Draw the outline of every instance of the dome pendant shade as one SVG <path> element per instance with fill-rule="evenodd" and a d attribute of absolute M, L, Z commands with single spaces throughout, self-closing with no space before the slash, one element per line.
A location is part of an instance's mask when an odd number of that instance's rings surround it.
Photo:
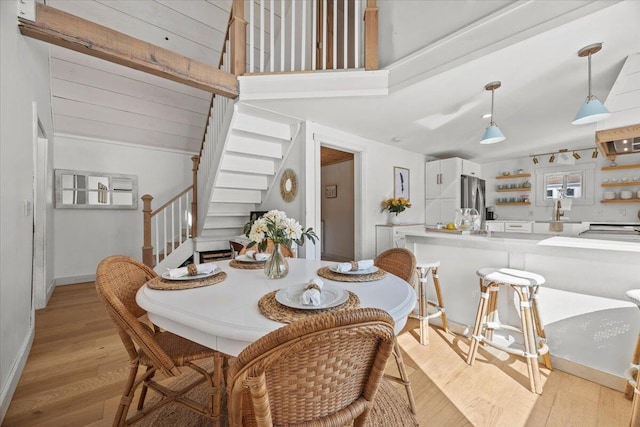
<path fill-rule="evenodd" d="M 494 122 L 487 127 L 485 132 L 479 144 L 491 144 L 501 142 L 506 139 L 503 133 Z"/>
<path fill-rule="evenodd" d="M 573 125 L 580 125 L 594 123 L 609 118 L 611 115 L 607 108 L 602 104 L 596 96 L 592 94 L 591 85 L 591 56 L 600 51 L 602 47 L 602 43 L 596 43 L 583 48 L 578 51 L 578 56 L 581 57 L 588 56 L 588 94 L 585 102 L 581 107 L 572 122 Z"/>
<path fill-rule="evenodd" d="M 501 142 L 506 139 L 502 131 L 498 127 L 494 121 L 494 91 L 502 86 L 500 81 L 489 82 L 485 87 L 485 90 L 490 91 L 492 95 L 491 104 L 491 119 L 489 125 L 486 130 L 479 144 L 491 144 Z"/>
<path fill-rule="evenodd" d="M 605 106 L 601 103 L 599 99 L 593 96 L 588 99 L 585 102 L 581 107 L 575 117 L 572 123 L 574 125 L 588 124 L 609 118 L 611 114 Z"/>

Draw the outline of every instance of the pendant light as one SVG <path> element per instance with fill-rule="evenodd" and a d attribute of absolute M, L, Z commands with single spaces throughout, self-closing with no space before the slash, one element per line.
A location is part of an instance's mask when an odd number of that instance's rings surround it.
<path fill-rule="evenodd" d="M 485 85 L 485 90 L 489 91 L 490 90 L 492 94 L 491 109 L 491 119 L 489 125 L 486 130 L 480 142 L 482 144 L 491 144 L 501 142 L 506 139 L 504 135 L 500 129 L 499 129 L 494 120 L 494 91 L 502 86 L 500 81 L 494 81 Z"/>
<path fill-rule="evenodd" d="M 596 43 L 578 50 L 578 56 L 581 57 L 588 56 L 588 95 L 585 102 L 579 110 L 572 123 L 572 124 L 576 125 L 593 123 L 608 118 L 611 114 L 596 96 L 592 94 L 591 87 L 591 55 L 600 51 L 602 47 L 602 43 Z"/>

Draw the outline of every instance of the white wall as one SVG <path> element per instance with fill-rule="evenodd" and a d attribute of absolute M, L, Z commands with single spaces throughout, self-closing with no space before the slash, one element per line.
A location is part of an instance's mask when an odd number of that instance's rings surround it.
<path fill-rule="evenodd" d="M 640 208 L 640 203 L 600 204 L 605 188 L 601 186 L 603 178 L 631 178 L 635 176 L 640 176 L 640 169 L 632 169 L 613 171 L 602 171 L 601 167 L 610 165 L 610 161 L 600 155 L 597 159 L 591 159 L 591 152 L 583 151 L 579 153 L 583 158 L 575 161 L 575 165 L 557 165 L 557 161 L 553 164 L 557 170 L 572 170 L 588 167 L 595 168 L 592 178 L 585 183 L 585 190 L 589 198 L 581 204 L 573 204 L 571 211 L 565 213 L 566 219 L 589 222 L 640 222 L 638 215 Z M 512 174 L 519 168 L 532 175 L 529 179 L 533 186 L 530 193 L 532 204 L 528 206 L 496 206 L 496 211 L 499 215 L 499 219 L 536 220 L 550 220 L 552 213 L 552 207 L 536 204 L 536 195 L 541 190 L 538 176 L 548 171 L 552 164 L 548 163 L 549 156 L 538 157 L 539 163 L 535 166 L 530 157 L 482 164 L 482 177 L 486 180 L 487 198 L 487 205 L 495 205 L 496 197 L 507 197 L 523 194 L 518 192 L 495 192 L 497 184 L 518 183 L 524 179 L 501 180 L 495 178 L 506 170 Z M 617 165 L 634 164 L 640 163 L 640 154 L 621 155 L 616 159 Z M 618 191 L 627 189 L 636 191 L 640 190 L 640 186 L 607 188 L 605 189 Z M 573 158 L 569 152 L 569 159 Z"/>
<path fill-rule="evenodd" d="M 425 177 L 425 165 L 426 157 L 423 155 L 376 142 L 321 125 L 310 122 L 308 134 L 314 138 L 314 148 L 319 166 L 319 144 L 356 153 L 354 173 L 355 189 L 355 208 L 357 221 L 354 225 L 357 234 L 361 232 L 361 239 L 355 242 L 355 257 L 373 258 L 375 254 L 375 224 L 387 224 L 388 215 L 381 211 L 381 202 L 385 199 L 393 196 L 394 186 L 394 166 L 410 169 L 410 197 L 413 207 L 400 214 L 402 223 L 424 223 Z M 308 191 L 312 191 L 317 204 L 307 206 L 307 209 L 315 209 L 316 228 L 320 223 L 320 209 L 319 205 L 320 189 L 320 170 L 317 170 L 317 185 L 308 187 Z M 312 149 L 308 140 L 308 151 Z M 358 185 L 363 191 L 359 194 Z"/>
<path fill-rule="evenodd" d="M 271 210 L 276 209 L 284 211 L 288 217 L 296 219 L 304 228 L 313 227 L 313 224 L 305 224 L 305 198 L 304 193 L 306 186 L 304 159 L 305 147 L 305 124 L 303 123 L 299 132 L 292 143 L 290 150 L 284 161 L 281 169 L 273 182 L 271 190 L 260 206 L 256 207 L 257 210 Z M 289 202 L 285 202 L 282 198 L 280 192 L 280 182 L 283 171 L 289 168 L 292 169 L 297 177 L 298 187 L 297 194 L 293 200 Z M 298 256 L 303 257 L 307 247 L 310 243 L 305 240 L 305 245 L 298 249 Z M 318 228 L 316 234 L 320 233 Z"/>
<path fill-rule="evenodd" d="M 323 253 L 328 256 L 345 258 L 350 261 L 354 256 L 354 162 L 351 160 L 321 167 L 321 184 L 320 188 L 321 206 L 321 218 L 324 224 L 323 231 Z M 326 198 L 323 192 L 327 185 L 337 185 L 337 198 Z"/>
<path fill-rule="evenodd" d="M 141 250 L 143 239 L 143 229 L 142 202 L 140 199 L 137 210 L 55 209 L 54 215 L 55 251 L 54 273 L 58 284 L 74 283 L 78 281 L 91 280 L 100 261 L 107 256 L 119 254 L 141 259 Z M 59 169 L 70 169 L 111 173 L 132 174 L 138 176 L 138 197 L 148 193 L 153 196 L 152 208 L 157 208 L 191 184 L 192 180 L 192 163 L 188 154 L 142 148 L 123 144 L 57 135 L 54 153 L 54 168 Z"/>
<path fill-rule="evenodd" d="M 33 124 L 33 101 L 37 102 L 39 116 L 47 133 L 52 136 L 52 120 L 50 101 L 48 52 L 46 45 L 23 37 L 18 32 L 16 16 L 16 1 L 0 1 L 0 198 L 0 311 L 0 421 L 4 416 L 30 347 L 33 331 L 33 315 L 31 290 L 32 270 L 32 241 L 33 219 L 32 211 L 25 214 L 24 203 L 28 202 L 33 207 L 33 143 L 34 139 Z"/>

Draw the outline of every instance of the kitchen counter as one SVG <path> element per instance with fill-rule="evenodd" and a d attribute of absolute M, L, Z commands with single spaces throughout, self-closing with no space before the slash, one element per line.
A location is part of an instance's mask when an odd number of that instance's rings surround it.
<path fill-rule="evenodd" d="M 629 362 L 640 325 L 640 315 L 636 306 L 625 300 L 625 291 L 640 287 L 640 243 L 523 233 L 492 233 L 487 236 L 411 231 L 405 233 L 406 247 L 413 251 L 418 261 L 440 260 L 439 275 L 448 318 L 468 327 L 473 325 L 479 298 L 479 289 L 476 271 L 483 267 L 506 267 L 530 271 L 543 275 L 547 279 L 539 293 L 540 313 L 544 323 L 554 364 L 558 369 L 575 374 L 615 389 L 624 389 L 623 373 Z M 519 315 L 511 300 L 503 293 L 499 305 L 502 312 L 501 319 L 504 323 L 519 324 Z"/>

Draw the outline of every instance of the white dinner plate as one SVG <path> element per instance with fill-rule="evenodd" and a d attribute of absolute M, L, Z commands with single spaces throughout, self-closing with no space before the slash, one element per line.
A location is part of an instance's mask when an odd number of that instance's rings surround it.
<path fill-rule="evenodd" d="M 251 263 L 263 263 L 267 260 L 257 260 L 245 254 L 240 255 L 236 256 L 235 260 L 237 261 Z"/>
<path fill-rule="evenodd" d="M 374 273 L 378 271 L 378 267 L 377 266 L 373 266 L 367 269 L 361 270 L 350 271 L 344 272 L 338 271 L 335 265 L 329 267 L 330 270 L 335 273 L 350 275 L 365 275 Z"/>
<path fill-rule="evenodd" d="M 301 297 L 309 284 L 299 284 L 290 286 L 277 291 L 275 297 L 276 301 L 283 305 L 293 308 L 313 310 L 314 309 L 324 309 L 337 306 L 347 301 L 349 297 L 348 292 L 344 289 L 335 285 L 324 283 L 321 293 L 321 304 L 317 306 L 302 304 Z"/>
<path fill-rule="evenodd" d="M 222 270 L 218 268 L 214 272 L 205 274 L 199 274 L 191 276 L 190 275 L 178 277 L 174 278 L 170 277 L 169 271 L 164 272 L 161 276 L 163 279 L 175 281 L 182 281 L 197 280 L 213 276 L 220 273 Z"/>

